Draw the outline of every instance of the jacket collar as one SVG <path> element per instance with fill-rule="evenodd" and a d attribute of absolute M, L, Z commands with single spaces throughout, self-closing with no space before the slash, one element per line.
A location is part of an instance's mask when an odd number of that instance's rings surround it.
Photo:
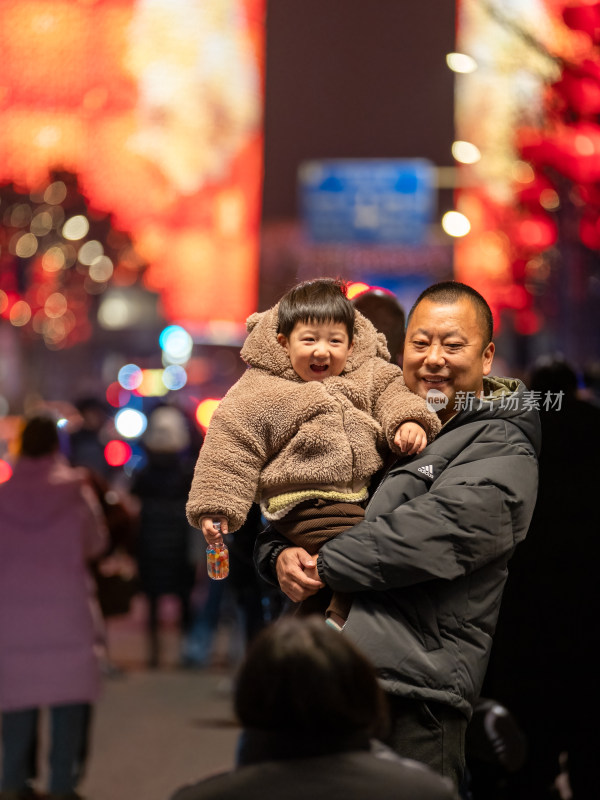
<path fill-rule="evenodd" d="M 265 761 L 312 757 L 341 752 L 370 749 L 370 740 L 366 731 L 340 732 L 300 733 L 296 731 L 245 729 L 242 733 L 238 742 L 237 761 L 238 767 Z"/>

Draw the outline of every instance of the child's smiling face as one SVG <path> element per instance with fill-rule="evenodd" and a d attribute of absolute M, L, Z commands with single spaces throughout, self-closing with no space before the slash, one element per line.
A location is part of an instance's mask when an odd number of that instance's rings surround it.
<path fill-rule="evenodd" d="M 345 324 L 331 321 L 323 323 L 311 321 L 296 323 L 289 337 L 280 333 L 277 337 L 278 341 L 289 356 L 294 371 L 305 381 L 321 381 L 328 377 L 340 375 L 345 367 L 347 359 L 352 351 L 353 345 L 349 340 L 349 336 Z"/>

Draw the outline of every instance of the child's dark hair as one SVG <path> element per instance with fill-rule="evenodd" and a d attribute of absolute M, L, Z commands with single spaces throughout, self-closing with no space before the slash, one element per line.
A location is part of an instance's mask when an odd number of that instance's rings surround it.
<path fill-rule="evenodd" d="M 291 289 L 281 298 L 278 308 L 278 331 L 288 338 L 298 322 L 305 323 L 311 322 L 324 323 L 331 321 L 344 324 L 348 333 L 349 341 L 352 342 L 354 333 L 355 310 L 346 293 L 346 286 L 342 281 L 328 278 L 307 281 L 299 284 Z"/>

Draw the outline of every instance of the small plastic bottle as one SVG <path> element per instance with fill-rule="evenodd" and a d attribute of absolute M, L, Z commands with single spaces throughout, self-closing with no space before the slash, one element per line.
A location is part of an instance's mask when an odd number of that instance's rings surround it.
<path fill-rule="evenodd" d="M 207 558 L 207 569 L 209 577 L 214 580 L 221 580 L 227 577 L 229 573 L 229 555 L 227 546 L 223 542 L 218 545 L 209 545 L 206 550 Z M 220 530 L 220 522 L 213 522 L 215 529 Z"/>

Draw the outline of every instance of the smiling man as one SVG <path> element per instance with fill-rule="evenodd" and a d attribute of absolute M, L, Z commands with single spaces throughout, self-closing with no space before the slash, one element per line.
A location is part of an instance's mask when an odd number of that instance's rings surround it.
<path fill-rule="evenodd" d="M 446 400 L 441 405 L 438 416 L 444 424 L 457 412 L 457 391 L 466 397 L 480 397 L 483 390 L 483 378 L 490 374 L 495 348 L 492 338 L 493 324 L 491 311 L 482 296 L 470 287 L 462 284 L 445 283 L 431 287 L 423 293 L 409 314 L 406 334 L 403 366 L 406 385 L 414 392 L 435 405 L 437 392 L 443 394 Z"/>
<path fill-rule="evenodd" d="M 389 700 L 392 722 L 389 742 L 400 755 L 422 761 L 461 785 L 464 771 L 464 734 L 484 677 L 510 556 L 527 531 L 536 500 L 540 430 L 538 412 L 527 402 L 525 386 L 519 380 L 490 377 L 494 351 L 491 310 L 483 297 L 470 287 L 453 281 L 431 286 L 422 293 L 409 313 L 403 363 L 406 386 L 434 407 L 443 426 L 435 440 L 416 456 L 397 459 L 389 468 L 366 509 L 365 520 L 322 546 L 317 558 L 268 531 L 259 536 L 256 553 L 258 568 L 266 578 L 277 579 L 281 588 L 293 602 L 303 601 L 325 584 L 337 592 L 352 592 L 355 598 L 343 630 L 373 661 Z"/>

